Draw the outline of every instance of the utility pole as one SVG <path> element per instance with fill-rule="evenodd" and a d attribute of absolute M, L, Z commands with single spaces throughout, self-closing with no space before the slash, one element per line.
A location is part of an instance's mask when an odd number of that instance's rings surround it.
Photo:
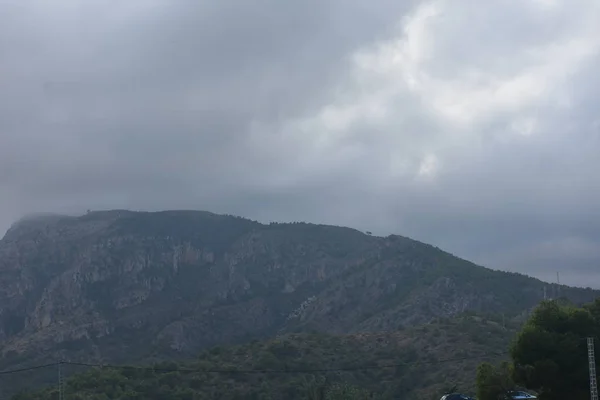
<path fill-rule="evenodd" d="M 58 364 L 58 384 L 59 400 L 64 400 L 64 396 L 63 379 L 63 370 L 62 372 L 63 363 L 62 359 L 61 359 Z"/>
<path fill-rule="evenodd" d="M 588 337 L 587 340 L 588 354 L 589 370 L 590 392 L 590 400 L 598 400 L 598 396 L 597 381 L 595 360 L 594 347 L 594 337 Z"/>

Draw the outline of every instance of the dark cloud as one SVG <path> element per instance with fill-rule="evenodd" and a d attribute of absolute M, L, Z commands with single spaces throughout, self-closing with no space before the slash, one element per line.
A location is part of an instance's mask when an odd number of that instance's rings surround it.
<path fill-rule="evenodd" d="M 92 0 L 88 2 L 25 0 L 0 5 L 0 212 L 1 229 L 25 213 L 41 211 L 75 212 L 98 208 L 162 209 L 167 208 L 196 208 L 242 215 L 263 220 L 304 220 L 353 226 L 383 234 L 398 233 L 433 243 L 482 264 L 553 279 L 559 269 L 564 283 L 600 285 L 596 273 L 600 235 L 600 182 L 595 175 L 600 166 L 600 122 L 596 110 L 600 89 L 597 71 L 600 64 L 600 8 L 594 0 L 530 0 L 510 5 L 501 1 L 430 2 L 377 0 L 369 3 L 354 0 L 174 2 L 162 0 L 129 1 Z"/>

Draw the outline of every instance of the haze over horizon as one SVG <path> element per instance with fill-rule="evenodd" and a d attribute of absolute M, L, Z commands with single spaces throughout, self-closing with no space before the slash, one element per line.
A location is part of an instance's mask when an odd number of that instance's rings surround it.
<path fill-rule="evenodd" d="M 600 75 L 600 2 L 593 0 L 460 1 L 374 0 L 368 4 L 355 0 L 289 1 L 259 0 L 249 3 L 227 1 L 179 2 L 164 0 L 92 0 L 81 3 L 72 0 L 1 2 L 0 7 L 0 181 L 0 233 L 25 214 L 36 212 L 79 213 L 89 209 L 194 209 L 233 214 L 261 221 L 302 221 L 347 226 L 383 235 L 395 233 L 429 243 L 490 268 L 522 272 L 552 282 L 560 271 L 561 283 L 600 288 L 600 156 Z"/>

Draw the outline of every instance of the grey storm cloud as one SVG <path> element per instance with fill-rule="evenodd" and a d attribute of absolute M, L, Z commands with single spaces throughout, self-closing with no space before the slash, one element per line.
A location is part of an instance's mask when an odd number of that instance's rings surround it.
<path fill-rule="evenodd" d="M 237 214 L 261 220 L 301 220 L 351 226 L 381 234 L 398 233 L 431 243 L 489 267 L 523 272 L 551 280 L 559 270 L 564 283 L 600 287 L 600 178 L 600 118 L 596 109 L 600 101 L 600 4 L 595 0 L 460 1 L 320 0 L 191 1 L 143 0 L 120 2 L 109 0 L 72 1 L 21 0 L 0 5 L 0 230 L 27 212 L 69 212 L 113 208 L 147 209 L 192 208 Z"/>

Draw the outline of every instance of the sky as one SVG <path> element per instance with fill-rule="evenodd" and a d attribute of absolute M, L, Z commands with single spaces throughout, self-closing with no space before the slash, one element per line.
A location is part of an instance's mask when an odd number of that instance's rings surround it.
<path fill-rule="evenodd" d="M 488 267 L 521 272 L 554 282 L 559 271 L 562 283 L 600 288 L 600 177 L 600 74 L 600 3 L 596 0 L 441 0 L 437 1 L 349 0 L 85 0 L 0 0 L 0 232 L 23 215 L 35 212 L 79 213 L 88 210 L 123 208 L 138 210 L 198 209 L 239 215 L 262 221 L 304 221 L 348 226 L 382 235 L 396 233 L 427 242 Z"/>

